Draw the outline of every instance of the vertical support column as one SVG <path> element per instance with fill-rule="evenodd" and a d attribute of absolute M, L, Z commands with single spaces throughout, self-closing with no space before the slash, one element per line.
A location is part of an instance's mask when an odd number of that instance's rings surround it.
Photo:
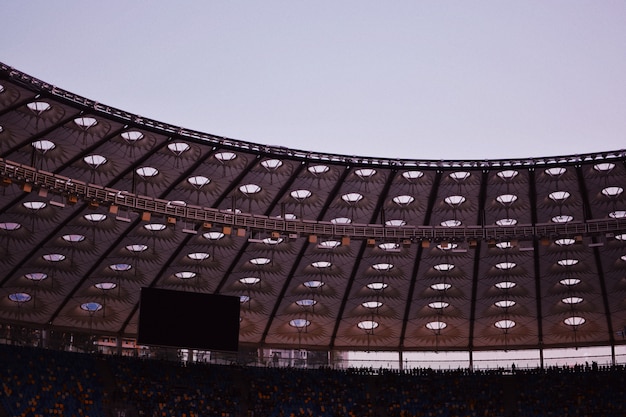
<path fill-rule="evenodd" d="M 402 372 L 404 370 L 403 357 L 403 351 L 401 350 L 398 351 L 399 361 L 399 370 Z"/>
<path fill-rule="evenodd" d="M 473 361 L 473 350 L 471 349 L 468 350 L 469 358 L 469 368 L 470 372 L 473 372 L 474 368 Z"/>

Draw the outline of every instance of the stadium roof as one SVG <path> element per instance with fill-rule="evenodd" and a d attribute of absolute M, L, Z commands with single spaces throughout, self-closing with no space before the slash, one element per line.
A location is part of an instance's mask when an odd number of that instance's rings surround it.
<path fill-rule="evenodd" d="M 625 151 L 506 160 L 442 160 L 394 159 L 327 154 L 252 143 L 194 131 L 145 118 L 81 97 L 0 63 L 0 228 L 1 247 L 0 322 L 132 337 L 136 336 L 140 288 L 151 287 L 239 296 L 241 301 L 240 343 L 245 346 L 350 350 L 466 350 L 513 349 L 624 344 L 622 332 L 626 323 L 626 207 L 624 203 Z"/>

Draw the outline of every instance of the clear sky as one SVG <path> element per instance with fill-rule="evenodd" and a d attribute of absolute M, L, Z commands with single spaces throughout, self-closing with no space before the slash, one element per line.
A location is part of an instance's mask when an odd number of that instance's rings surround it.
<path fill-rule="evenodd" d="M 567 0 L 517 1 L 371 1 L 367 0 L 275 1 L 40 1 L 4 0 L 0 8 L 0 61 L 54 85 L 102 103 L 168 123 L 236 139 L 300 149 L 354 155 L 425 159 L 472 159 L 537 157 L 622 149 L 626 147 L 626 1 Z"/>

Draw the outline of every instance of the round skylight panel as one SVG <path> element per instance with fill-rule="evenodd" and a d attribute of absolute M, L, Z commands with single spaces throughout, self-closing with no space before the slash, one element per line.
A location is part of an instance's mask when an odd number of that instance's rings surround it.
<path fill-rule="evenodd" d="M 462 181 L 466 179 L 471 175 L 470 172 L 464 171 L 457 171 L 459 172 L 454 172 L 449 174 L 449 177 L 455 180 L 456 181 Z"/>
<path fill-rule="evenodd" d="M 570 193 L 566 191 L 556 191 L 549 194 L 549 198 L 558 203 L 565 201 L 566 199 L 570 197 Z"/>
<path fill-rule="evenodd" d="M 455 219 L 451 219 L 440 222 L 442 223 L 439 224 L 444 227 L 457 227 L 461 225 L 463 223 L 459 220 Z"/>
<path fill-rule="evenodd" d="M 190 177 L 187 179 L 188 183 L 198 188 L 200 188 L 210 183 L 210 179 L 206 176 L 198 175 L 199 176 L 194 176 Z"/>
<path fill-rule="evenodd" d="M 144 138 L 144 134 L 142 132 L 136 131 L 128 131 L 126 132 L 122 132 L 120 135 L 125 141 L 129 143 L 133 143 L 138 141 Z"/>
<path fill-rule="evenodd" d="M 372 265 L 372 268 L 378 271 L 385 272 L 391 270 L 394 266 L 393 264 L 389 263 L 378 263 Z"/>
<path fill-rule="evenodd" d="M 94 284 L 94 288 L 95 287 L 101 290 L 106 291 L 111 290 L 117 287 L 117 284 L 112 282 L 102 282 Z"/>
<path fill-rule="evenodd" d="M 236 209 L 231 208 L 227 208 L 227 209 L 223 210 L 228 213 L 240 214 L 243 212 L 239 209 L 235 208 Z"/>
<path fill-rule="evenodd" d="M 33 210 L 35 211 L 40 210 L 47 206 L 48 205 L 44 202 L 38 201 L 29 201 L 22 203 L 24 204 L 22 205 L 28 209 Z"/>
<path fill-rule="evenodd" d="M 380 307 L 384 304 L 382 302 L 378 301 L 367 301 L 360 304 L 364 307 L 370 309 L 375 309 Z"/>
<path fill-rule="evenodd" d="M 39 101 L 35 101 L 37 102 L 32 102 L 27 104 L 27 107 L 32 111 L 38 114 L 40 114 L 50 109 L 51 107 L 50 103 Z"/>
<path fill-rule="evenodd" d="M 448 302 L 438 301 L 436 302 L 432 302 L 428 304 L 428 307 L 432 309 L 436 309 L 440 310 L 446 308 L 450 305 Z"/>
<path fill-rule="evenodd" d="M 45 153 L 55 148 L 56 144 L 52 141 L 43 139 L 44 140 L 39 140 L 31 142 L 31 146 L 37 150 L 43 153 Z"/>
<path fill-rule="evenodd" d="M 9 300 L 10 300 L 17 303 L 24 303 L 30 301 L 32 298 L 30 294 L 24 292 L 20 292 L 18 293 L 13 293 L 8 295 Z"/>
<path fill-rule="evenodd" d="M 326 284 L 322 281 L 316 280 L 309 280 L 311 281 L 306 281 L 302 284 L 306 287 L 310 289 L 316 289 L 320 288 Z"/>
<path fill-rule="evenodd" d="M 246 303 L 250 301 L 250 297 L 246 295 L 241 295 L 240 298 L 240 303 L 242 304 Z"/>
<path fill-rule="evenodd" d="M 518 175 L 518 171 L 516 170 L 503 170 L 505 171 L 501 171 L 496 174 L 497 176 L 506 181 L 510 180 L 517 176 Z"/>
<path fill-rule="evenodd" d="M 111 264 L 109 267 L 111 270 L 119 272 L 129 271 L 132 267 L 130 264 L 122 263 L 118 263 L 116 264 Z"/>
<path fill-rule="evenodd" d="M 157 175 L 159 171 L 156 168 L 148 166 L 144 166 L 146 167 L 141 167 L 136 169 L 136 173 L 143 178 L 148 178 L 153 177 Z"/>
<path fill-rule="evenodd" d="M 0 229 L 7 231 L 14 231 L 19 229 L 20 227 L 21 229 L 21 225 L 20 223 L 12 222 L 0 222 Z"/>
<path fill-rule="evenodd" d="M 301 307 L 309 307 L 313 306 L 317 304 L 317 301 L 312 299 L 302 299 L 296 301 L 296 304 Z"/>
<path fill-rule="evenodd" d="M 265 238 L 262 240 L 264 244 L 271 246 L 274 246 L 279 244 L 283 242 L 285 240 L 282 238 L 275 238 L 267 237 L 269 238 Z"/>
<path fill-rule="evenodd" d="M 318 245 L 319 248 L 326 249 L 333 249 L 339 247 L 341 244 L 341 242 L 337 240 L 327 240 L 320 242 Z"/>
<path fill-rule="evenodd" d="M 165 224 L 159 223 L 148 223 L 150 224 L 145 224 L 144 227 L 147 230 L 152 232 L 156 232 L 165 230 L 167 226 Z"/>
<path fill-rule="evenodd" d="M 85 214 L 83 217 L 88 221 L 94 223 L 98 223 L 103 221 L 108 217 L 104 214 L 98 213 L 88 213 L 90 214 Z"/>
<path fill-rule="evenodd" d="M 328 268 L 332 266 L 332 263 L 328 261 L 316 261 L 311 263 L 311 266 L 318 269 Z"/>
<path fill-rule="evenodd" d="M 148 249 L 148 246 L 144 244 L 131 244 L 133 245 L 128 245 L 125 247 L 129 252 L 138 253 L 145 251 Z"/>
<path fill-rule="evenodd" d="M 512 328 L 516 325 L 515 321 L 507 319 L 503 320 L 501 320 L 494 323 L 495 327 L 503 330 L 507 330 Z"/>
<path fill-rule="evenodd" d="M 37 272 L 33 273 L 28 273 L 24 275 L 26 278 L 32 281 L 37 282 L 43 281 L 43 280 L 47 279 L 48 275 L 45 273 L 40 272 Z"/>
<path fill-rule="evenodd" d="M 313 174 L 316 175 L 324 174 L 324 173 L 328 172 L 330 168 L 326 165 L 318 164 L 320 165 L 315 165 L 308 167 L 308 171 Z"/>
<path fill-rule="evenodd" d="M 186 279 L 191 279 L 197 276 L 197 274 L 196 272 L 188 271 L 181 271 L 174 274 L 177 278 L 185 280 Z"/>
<path fill-rule="evenodd" d="M 582 303 L 583 299 L 582 297 L 575 296 L 572 296 L 561 299 L 563 300 L 561 301 L 566 304 L 575 304 Z"/>
<path fill-rule="evenodd" d="M 569 215 L 559 215 L 551 218 L 551 221 L 554 223 L 567 223 L 573 221 L 573 216 Z"/>
<path fill-rule="evenodd" d="M 510 205 L 515 202 L 518 198 L 516 195 L 512 194 L 504 194 L 497 197 L 496 196 L 496 200 L 503 205 Z"/>
<path fill-rule="evenodd" d="M 518 219 L 508 218 L 504 218 L 496 221 L 496 225 L 503 227 L 512 226 L 516 225 L 518 221 L 516 220 Z"/>
<path fill-rule="evenodd" d="M 245 278 L 240 278 L 239 280 L 242 284 L 249 285 L 254 285 L 260 282 L 261 281 L 260 278 L 256 277 L 243 277 Z"/>
<path fill-rule="evenodd" d="M 581 280 L 577 278 L 567 278 L 559 281 L 562 285 L 566 286 L 570 286 L 570 287 L 578 284 L 582 281 Z"/>
<path fill-rule="evenodd" d="M 562 175 L 566 172 L 566 168 L 562 167 L 553 167 L 545 170 L 545 173 L 553 177 L 557 177 Z"/>
<path fill-rule="evenodd" d="M 609 217 L 616 219 L 626 218 L 626 211 L 624 210 L 618 210 L 609 213 Z"/>
<path fill-rule="evenodd" d="M 454 264 L 446 263 L 441 263 L 443 264 L 438 264 L 433 266 L 434 269 L 440 272 L 448 272 L 455 268 L 455 266 Z"/>
<path fill-rule="evenodd" d="M 261 165 L 269 171 L 273 171 L 277 169 L 284 164 L 283 163 L 282 161 L 278 159 L 268 159 L 261 162 Z"/>
<path fill-rule="evenodd" d="M 184 142 L 175 142 L 168 144 L 168 148 L 174 155 L 179 156 L 190 149 L 190 145 Z"/>
<path fill-rule="evenodd" d="M 261 266 L 269 264 L 271 261 L 271 259 L 263 257 L 258 257 L 260 258 L 256 258 L 250 259 L 250 263 L 251 263 L 254 265 Z"/>
<path fill-rule="evenodd" d="M 371 177 L 376 174 L 376 170 L 374 169 L 368 168 L 364 168 L 362 169 L 357 169 L 355 172 L 356 175 L 361 178 L 364 179 Z"/>
<path fill-rule="evenodd" d="M 504 281 L 494 284 L 496 288 L 506 290 L 514 288 L 517 284 L 515 282 L 509 281 Z"/>
<path fill-rule="evenodd" d="M 578 316 L 573 316 L 565 319 L 564 322 L 567 325 L 574 327 L 579 326 L 585 323 L 586 322 L 585 318 Z"/>
<path fill-rule="evenodd" d="M 430 330 L 439 331 L 444 329 L 447 327 L 447 323 L 440 321 L 435 321 L 431 322 L 426 323 L 426 325 L 424 326 Z"/>
<path fill-rule="evenodd" d="M 385 223 L 386 226 L 391 227 L 398 227 L 405 226 L 407 222 L 401 219 L 394 219 L 392 220 L 387 220 Z"/>
<path fill-rule="evenodd" d="M 603 163 L 599 163 L 594 165 L 594 169 L 597 171 L 602 172 L 608 172 L 612 170 L 615 166 L 615 163 L 605 162 Z"/>
<path fill-rule="evenodd" d="M 431 285 L 430 284 L 430 288 L 437 291 L 445 291 L 451 288 L 452 286 L 451 284 L 447 283 L 436 283 Z"/>
<path fill-rule="evenodd" d="M 379 325 L 379 323 L 375 321 L 367 320 L 369 321 L 362 321 L 357 324 L 357 326 L 361 329 L 366 331 L 370 331 L 376 329 Z"/>
<path fill-rule="evenodd" d="M 192 253 L 189 253 L 187 256 L 191 259 L 197 261 L 202 261 L 208 259 L 210 256 L 210 254 L 206 252 L 196 252 Z"/>
<path fill-rule="evenodd" d="M 203 237 L 208 240 L 213 240 L 213 241 L 221 239 L 226 235 L 224 233 L 215 231 L 210 231 L 212 232 L 207 232 L 202 234 Z"/>
<path fill-rule="evenodd" d="M 424 174 L 422 171 L 406 171 L 402 173 L 402 175 L 403 177 L 408 180 L 412 180 L 421 178 Z"/>
<path fill-rule="evenodd" d="M 107 162 L 107 158 L 101 155 L 96 154 L 94 155 L 90 155 L 86 156 L 83 158 L 84 162 L 92 168 L 95 169 Z"/>
<path fill-rule="evenodd" d="M 331 223 L 337 225 L 346 225 L 351 223 L 353 221 L 349 218 L 343 217 L 339 217 L 330 220 Z"/>
<path fill-rule="evenodd" d="M 84 129 L 88 129 L 96 125 L 98 122 L 95 118 L 91 117 L 79 117 L 74 119 L 74 123 L 78 126 Z"/>
<path fill-rule="evenodd" d="M 603 195 L 608 196 L 606 197 L 614 198 L 618 196 L 622 193 L 623 193 L 623 188 L 621 187 L 615 186 L 611 186 L 605 188 L 601 191 Z"/>
<path fill-rule="evenodd" d="M 63 240 L 70 243 L 76 243 L 81 242 L 85 240 L 85 236 L 81 234 L 67 234 L 62 236 Z"/>
<path fill-rule="evenodd" d="M 563 260 L 558 260 L 557 263 L 558 265 L 566 267 L 573 266 L 579 263 L 579 260 L 577 259 L 561 259 Z"/>
<path fill-rule="evenodd" d="M 239 186 L 239 189 L 243 194 L 248 195 L 252 195 L 260 192 L 261 191 L 261 187 L 259 185 L 255 184 L 247 184 Z"/>
<path fill-rule="evenodd" d="M 440 243 L 436 246 L 439 250 L 446 251 L 452 250 L 457 248 L 459 244 L 455 243 L 449 242 L 445 244 L 446 245 Z"/>
<path fill-rule="evenodd" d="M 496 245 L 499 249 L 508 249 L 512 248 L 512 245 L 510 241 L 504 241 L 500 242 L 497 242 Z"/>
<path fill-rule="evenodd" d="M 383 282 L 373 282 L 368 284 L 367 283 L 367 288 L 376 291 L 380 291 L 386 289 L 388 286 L 388 284 Z"/>
<path fill-rule="evenodd" d="M 383 243 L 380 243 L 377 247 L 384 251 L 394 251 L 399 250 L 400 245 L 398 243 L 392 242 L 387 242 Z"/>
<path fill-rule="evenodd" d="M 93 313 L 98 311 L 102 309 L 103 307 L 100 303 L 94 302 L 87 302 L 89 303 L 84 303 L 79 307 L 84 310 L 90 313 Z"/>
<path fill-rule="evenodd" d="M 302 201 L 308 198 L 312 195 L 311 191 L 304 189 L 301 189 L 297 190 L 291 191 L 290 196 L 295 199 L 299 201 Z"/>
<path fill-rule="evenodd" d="M 215 154 L 215 158 L 220 161 L 222 162 L 226 162 L 234 160 L 237 156 L 235 153 L 226 151 L 227 152 L 222 152 Z"/>
<path fill-rule="evenodd" d="M 466 201 L 466 198 L 464 196 L 456 195 L 451 195 L 453 196 L 449 196 L 444 199 L 445 203 L 453 207 L 456 207 Z"/>
<path fill-rule="evenodd" d="M 416 199 L 412 196 L 408 195 L 401 195 L 393 197 L 392 201 L 397 204 L 401 206 L 405 206 L 413 202 Z"/>
<path fill-rule="evenodd" d="M 51 262 L 60 262 L 66 259 L 66 256 L 62 254 L 56 253 L 52 253 L 54 254 L 46 254 L 42 256 L 44 260 Z"/>
<path fill-rule="evenodd" d="M 282 219 L 280 218 L 287 220 L 296 220 L 297 218 L 298 217 L 294 214 L 292 213 L 287 213 L 282 216 L 280 215 L 275 218 Z"/>
<path fill-rule="evenodd" d="M 294 319 L 289 322 L 289 325 L 296 328 L 301 329 L 309 326 L 312 323 L 308 320 L 299 318 L 301 319 Z"/>
<path fill-rule="evenodd" d="M 498 269 L 503 270 L 510 270 L 516 267 L 516 263 L 512 262 L 500 262 L 502 263 L 498 263 L 494 266 Z"/>
<path fill-rule="evenodd" d="M 571 238 L 560 238 L 555 240 L 555 244 L 559 245 L 560 246 L 569 246 L 574 244 L 575 243 L 575 239 Z"/>
<path fill-rule="evenodd" d="M 494 305 L 500 308 L 509 308 L 515 305 L 516 303 L 515 301 L 509 300 L 502 300 L 494 302 Z"/>
<path fill-rule="evenodd" d="M 355 204 L 362 200 L 363 199 L 363 195 L 359 193 L 354 192 L 350 193 L 347 193 L 341 196 L 342 200 L 349 204 Z"/>

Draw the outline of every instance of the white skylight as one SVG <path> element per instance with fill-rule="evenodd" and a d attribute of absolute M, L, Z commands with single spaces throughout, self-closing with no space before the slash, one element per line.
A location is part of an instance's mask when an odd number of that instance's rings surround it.
<path fill-rule="evenodd" d="M 585 318 L 578 316 L 571 316 L 573 317 L 569 317 L 564 320 L 564 323 L 570 326 L 579 326 L 585 323 L 586 322 Z"/>
<path fill-rule="evenodd" d="M 504 218 L 496 221 L 496 225 L 503 227 L 509 226 L 513 226 L 517 224 L 517 219 L 511 218 Z"/>
<path fill-rule="evenodd" d="M 260 258 L 256 258 L 250 259 L 250 263 L 251 263 L 254 265 L 261 266 L 269 264 L 271 261 L 271 259 L 263 257 L 258 257 Z"/>
<path fill-rule="evenodd" d="M 312 195 L 311 191 L 304 189 L 301 189 L 297 190 L 291 191 L 290 196 L 295 199 L 299 201 L 303 201 L 304 199 L 308 198 Z"/>
<path fill-rule="evenodd" d="M 365 179 L 370 177 L 376 174 L 376 170 L 375 169 L 367 168 L 362 168 L 364 169 L 359 169 L 355 170 L 355 175 L 359 176 L 360 178 Z"/>
<path fill-rule="evenodd" d="M 605 162 L 603 163 L 599 163 L 594 165 L 594 169 L 600 172 L 607 172 L 611 170 L 615 167 L 615 163 Z"/>
<path fill-rule="evenodd" d="M 569 246 L 575 243 L 575 239 L 571 238 L 560 238 L 555 240 L 555 244 L 559 245 L 560 246 Z"/>
<path fill-rule="evenodd" d="M 79 307 L 84 310 L 90 313 L 93 313 L 98 311 L 102 309 L 103 307 L 100 303 L 94 302 L 87 302 L 89 303 L 84 303 Z"/>
<path fill-rule="evenodd" d="M 242 193 L 246 195 L 250 195 L 255 194 L 261 191 L 261 187 L 259 185 L 255 184 L 247 184 L 239 186 L 239 189 Z"/>
<path fill-rule="evenodd" d="M 494 302 L 494 305 L 500 308 L 509 308 L 515 305 L 516 303 L 515 301 L 509 300 L 502 300 Z"/>
<path fill-rule="evenodd" d="M 282 161 L 278 159 L 269 159 L 261 161 L 261 165 L 269 171 L 273 171 L 283 165 Z"/>
<path fill-rule="evenodd" d="M 215 158 L 222 162 L 226 162 L 234 160 L 237 156 L 235 153 L 226 151 L 228 152 L 223 152 L 215 154 Z"/>
<path fill-rule="evenodd" d="M 398 243 L 392 242 L 387 242 L 383 243 L 380 243 L 377 247 L 384 251 L 394 251 L 399 250 L 400 245 Z"/>
<path fill-rule="evenodd" d="M 130 144 L 130 143 L 134 143 L 144 138 L 144 134 L 142 132 L 136 131 L 128 131 L 126 132 L 122 132 L 120 135 L 124 140 Z"/>
<path fill-rule="evenodd" d="M 145 167 L 141 167 L 136 169 L 136 173 L 143 178 L 147 178 L 156 176 L 159 172 L 158 169 L 157 169 L 153 167 L 147 166 Z"/>
<path fill-rule="evenodd" d="M 403 177 L 408 180 L 412 180 L 420 178 L 425 174 L 421 171 L 406 171 L 402 173 L 402 175 Z"/>
<path fill-rule="evenodd" d="M 603 195 L 608 196 L 606 197 L 614 198 L 618 196 L 623 192 L 623 188 L 621 187 L 615 186 L 611 186 L 605 188 L 601 191 Z"/>
<path fill-rule="evenodd" d="M 502 270 L 508 270 L 512 269 L 516 267 L 516 263 L 512 262 L 503 262 L 495 264 L 495 267 Z"/>
<path fill-rule="evenodd" d="M 626 218 L 626 210 L 618 210 L 609 213 L 609 217 L 616 219 Z"/>
<path fill-rule="evenodd" d="M 295 302 L 298 306 L 303 307 L 309 307 L 313 306 L 317 304 L 317 301 L 312 299 L 300 299 L 302 300 L 298 300 Z"/>
<path fill-rule="evenodd" d="M 440 272 L 446 272 L 450 271 L 455 268 L 455 265 L 448 263 L 441 263 L 443 264 L 438 264 L 433 266 L 434 269 Z"/>
<path fill-rule="evenodd" d="M 553 177 L 557 177 L 562 175 L 566 172 L 566 168 L 562 167 L 553 167 L 545 170 L 545 173 Z"/>
<path fill-rule="evenodd" d="M 471 175 L 470 172 L 462 171 L 458 171 L 460 172 L 454 172 L 449 174 L 450 178 L 454 179 L 456 181 L 462 181 L 466 179 Z"/>
<path fill-rule="evenodd" d="M 434 322 L 430 322 L 426 323 L 425 327 L 431 330 L 437 331 L 445 329 L 447 327 L 447 323 L 440 321 L 432 321 Z"/>
<path fill-rule="evenodd" d="M 95 223 L 97 223 L 105 220 L 108 217 L 104 214 L 98 213 L 88 213 L 90 214 L 85 214 L 83 217 L 90 222 Z"/>
<path fill-rule="evenodd" d="M 582 281 L 580 279 L 576 278 L 567 278 L 559 281 L 562 285 L 567 286 L 573 286 L 578 284 Z"/>
<path fill-rule="evenodd" d="M 368 302 L 363 302 L 361 305 L 366 308 L 371 309 L 373 309 L 381 307 L 383 304 L 382 302 L 378 301 L 366 301 Z"/>
<path fill-rule="evenodd" d="M 331 262 L 327 261 L 316 261 L 311 263 L 311 265 L 315 268 L 321 269 L 324 268 L 329 268 L 332 264 Z"/>
<path fill-rule="evenodd" d="M 432 309 L 442 309 L 446 308 L 450 305 L 448 302 L 438 301 L 436 302 L 432 302 L 428 304 L 428 307 Z"/>
<path fill-rule="evenodd" d="M 18 303 L 24 303 L 30 301 L 32 298 L 30 294 L 22 292 L 18 292 L 20 293 L 15 293 L 9 294 L 8 298 L 12 301 Z"/>
<path fill-rule="evenodd" d="M 499 249 L 509 249 L 513 246 L 512 245 L 510 241 L 504 241 L 500 242 L 497 242 L 496 245 Z"/>
<path fill-rule="evenodd" d="M 132 245 L 127 245 L 125 248 L 129 251 L 135 253 L 139 253 L 144 251 L 148 249 L 148 246 L 144 244 L 130 244 Z"/>
<path fill-rule="evenodd" d="M 549 198 L 558 203 L 565 201 L 566 199 L 570 197 L 570 193 L 566 191 L 556 191 L 549 194 Z"/>
<path fill-rule="evenodd" d="M 405 226 L 407 222 L 401 219 L 394 219 L 392 220 L 387 220 L 385 223 L 386 226 L 391 227 L 398 227 Z"/>
<path fill-rule="evenodd" d="M 457 227 L 461 225 L 462 223 L 460 220 L 456 219 L 451 219 L 440 222 L 442 223 L 439 224 L 444 227 Z"/>
<path fill-rule="evenodd" d="M 212 232 L 207 232 L 202 234 L 203 237 L 208 240 L 217 240 L 222 239 L 225 235 L 224 233 L 216 231 L 210 231 Z"/>
<path fill-rule="evenodd" d="M 393 264 L 389 263 L 378 263 L 372 265 L 372 268 L 378 271 L 388 271 L 392 269 L 394 267 Z"/>
<path fill-rule="evenodd" d="M 393 197 L 392 201 L 397 204 L 401 206 L 405 206 L 413 202 L 416 199 L 412 196 L 408 195 L 401 195 Z"/>
<path fill-rule="evenodd" d="M 133 267 L 129 264 L 123 263 L 116 263 L 118 264 L 113 264 L 109 266 L 109 268 L 115 271 L 121 272 L 130 270 Z"/>
<path fill-rule="evenodd" d="M 573 266 L 579 263 L 579 260 L 577 259 L 563 259 L 557 261 L 558 265 L 563 266 Z"/>
<path fill-rule="evenodd" d="M 144 225 L 144 228 L 149 231 L 154 232 L 165 230 L 167 226 L 165 224 L 159 223 L 150 223 Z"/>
<path fill-rule="evenodd" d="M 40 210 L 47 206 L 48 205 L 44 202 L 38 201 L 27 201 L 23 203 L 23 206 L 31 210 Z"/>
<path fill-rule="evenodd" d="M 311 323 L 309 320 L 305 319 L 294 319 L 289 322 L 289 325 L 296 328 L 303 328 L 308 327 Z"/>
<path fill-rule="evenodd" d="M 174 142 L 169 144 L 168 143 L 168 148 L 174 155 L 179 156 L 190 149 L 190 145 L 186 143 L 182 142 Z"/>
<path fill-rule="evenodd" d="M 339 217 L 337 218 L 332 219 L 329 221 L 333 224 L 341 224 L 346 225 L 344 224 L 349 224 L 353 221 L 349 218 L 345 217 Z"/>
<path fill-rule="evenodd" d="M 326 165 L 320 165 L 322 164 L 318 165 L 315 165 L 308 167 L 308 171 L 313 174 L 315 175 L 319 175 L 328 172 L 330 168 Z"/>
<path fill-rule="evenodd" d="M 101 290 L 106 291 L 111 290 L 117 287 L 117 284 L 112 282 L 102 282 L 94 284 L 94 288 L 95 287 Z"/>
<path fill-rule="evenodd" d="M 505 170 L 497 173 L 497 176 L 506 181 L 512 179 L 519 174 L 517 170 Z"/>
<path fill-rule="evenodd" d="M 575 296 L 571 296 L 562 299 L 562 302 L 566 304 L 577 304 L 582 302 L 584 298 Z"/>
<path fill-rule="evenodd" d="M 189 279 L 193 278 L 197 276 L 197 274 L 196 272 L 188 271 L 181 271 L 174 274 L 175 276 L 176 277 L 180 279 Z"/>
<path fill-rule="evenodd" d="M 210 183 L 210 179 L 206 176 L 198 175 L 199 176 L 194 176 L 190 177 L 187 179 L 188 183 L 189 183 L 195 187 L 200 188 Z"/>
<path fill-rule="evenodd" d="M 447 283 L 436 283 L 431 285 L 430 284 L 430 288 L 437 291 L 444 291 L 449 289 L 453 286 L 451 284 Z"/>
<path fill-rule="evenodd" d="M 453 207 L 456 207 L 466 201 L 466 197 L 459 195 L 451 195 L 453 196 L 449 196 L 444 199 L 445 203 Z"/>
<path fill-rule="evenodd" d="M 337 240 L 327 240 L 320 242 L 318 245 L 319 248 L 324 249 L 333 249 L 339 247 L 341 244 L 341 242 Z"/>
<path fill-rule="evenodd" d="M 12 222 L 0 222 L 0 229 L 8 231 L 14 231 L 19 229 L 20 227 L 21 229 L 21 225 L 20 223 Z"/>
<path fill-rule="evenodd" d="M 47 152 L 55 148 L 57 144 L 49 140 L 44 140 L 46 139 L 42 140 L 33 141 L 30 145 L 37 150 L 45 154 Z"/>
<path fill-rule="evenodd" d="M 497 288 L 506 290 L 509 289 L 513 288 L 517 285 L 515 282 L 509 281 L 503 281 L 495 284 L 494 284 Z"/>
<path fill-rule="evenodd" d="M 51 107 L 49 103 L 45 102 L 42 102 L 38 101 L 40 102 L 32 102 L 27 104 L 28 108 L 35 113 L 40 114 L 50 109 Z"/>
<path fill-rule="evenodd" d="M 518 198 L 516 195 L 512 194 L 504 194 L 497 197 L 496 196 L 496 200 L 503 205 L 510 205 L 515 202 Z"/>
<path fill-rule="evenodd" d="M 386 289 L 388 286 L 388 284 L 383 282 L 373 282 L 366 285 L 367 287 L 368 288 L 372 290 L 378 291 Z"/>
<path fill-rule="evenodd" d="M 501 320 L 494 323 L 494 326 L 500 329 L 506 330 L 512 328 L 516 325 L 515 321 L 507 319 L 503 320 Z"/>
<path fill-rule="evenodd" d="M 101 155 L 96 154 L 94 155 L 89 155 L 84 157 L 83 159 L 86 164 L 88 164 L 91 168 L 96 169 L 100 166 L 107 162 L 107 158 Z"/>
<path fill-rule="evenodd" d="M 98 122 L 95 118 L 91 117 L 79 117 L 74 119 L 74 123 L 78 126 L 86 130 L 96 125 Z"/>
<path fill-rule="evenodd" d="M 352 193 L 348 193 L 341 196 L 342 200 L 349 204 L 355 204 L 359 202 L 359 201 L 363 199 L 363 195 L 359 193 L 353 192 Z"/>
<path fill-rule="evenodd" d="M 52 253 L 54 254 L 46 254 L 42 256 L 44 260 L 51 262 L 58 262 L 62 261 L 66 259 L 66 256 L 62 254 L 56 253 Z"/>
<path fill-rule="evenodd" d="M 85 236 L 81 234 L 67 234 L 62 236 L 63 240 L 70 243 L 77 243 L 82 241 L 85 240 Z"/>
<path fill-rule="evenodd" d="M 33 273 L 28 273 L 24 275 L 26 278 L 32 281 L 37 282 L 43 281 L 43 280 L 47 279 L 48 275 L 45 273 L 40 272 L 37 272 Z"/>
<path fill-rule="evenodd" d="M 362 321 L 357 324 L 357 325 L 360 329 L 364 330 L 369 331 L 376 329 L 379 325 L 379 323 L 375 321 Z"/>
<path fill-rule="evenodd" d="M 260 282 L 261 280 L 260 278 L 256 277 L 243 277 L 245 278 L 240 278 L 239 280 L 242 284 L 249 285 L 254 285 Z"/>
<path fill-rule="evenodd" d="M 437 244 L 436 248 L 437 247 L 440 250 L 445 251 L 449 251 L 457 248 L 458 246 L 458 244 L 453 242 L 444 242 Z"/>
<path fill-rule="evenodd" d="M 573 221 L 573 216 L 569 215 L 559 215 L 552 217 L 551 220 L 554 223 L 567 223 Z"/>
<path fill-rule="evenodd" d="M 309 280 L 311 281 L 306 281 L 302 284 L 308 288 L 312 289 L 316 289 L 320 288 L 326 284 L 322 281 L 316 280 Z"/>
<path fill-rule="evenodd" d="M 193 252 L 195 253 L 190 253 L 187 255 L 190 259 L 198 261 L 202 261 L 208 259 L 210 256 L 210 254 L 206 252 Z"/>

